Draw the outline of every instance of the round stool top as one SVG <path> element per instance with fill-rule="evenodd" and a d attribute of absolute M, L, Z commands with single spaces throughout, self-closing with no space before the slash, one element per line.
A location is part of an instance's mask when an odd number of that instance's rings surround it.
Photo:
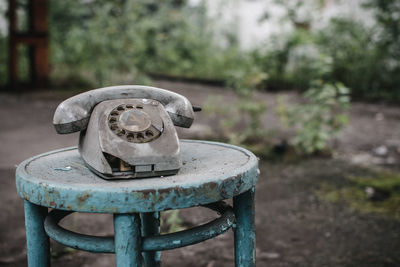
<path fill-rule="evenodd" d="M 171 176 L 123 180 L 104 180 L 89 170 L 84 163 L 75 147 L 48 152 L 26 160 L 19 165 L 16 172 L 16 180 L 17 190 L 20 197 L 32 203 L 47 207 L 84 212 L 123 213 L 158 211 L 190 207 L 214 202 L 235 196 L 250 189 L 256 184 L 258 177 L 258 160 L 251 152 L 239 147 L 221 143 L 201 141 L 181 140 L 181 150 L 183 166 L 176 175 Z"/>

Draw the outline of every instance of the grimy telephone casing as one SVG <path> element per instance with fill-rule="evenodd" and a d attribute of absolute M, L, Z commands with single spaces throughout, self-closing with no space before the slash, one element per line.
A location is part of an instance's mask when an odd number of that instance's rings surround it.
<path fill-rule="evenodd" d="M 187 128 L 191 126 L 194 118 L 192 105 L 184 96 L 159 88 L 143 86 L 127 85 L 121 86 L 107 87 L 93 90 L 71 97 L 60 104 L 55 111 L 53 122 L 57 132 L 61 134 L 66 134 L 80 131 L 79 146 L 79 151 L 83 159 L 89 168 L 104 179 L 121 179 L 170 175 L 176 174 L 182 165 L 179 141 L 174 125 Z"/>

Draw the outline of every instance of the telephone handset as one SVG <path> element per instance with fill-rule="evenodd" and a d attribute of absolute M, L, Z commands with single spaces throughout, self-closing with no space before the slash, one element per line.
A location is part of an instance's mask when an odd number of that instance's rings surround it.
<path fill-rule="evenodd" d="M 191 127 L 194 117 L 192 104 L 183 96 L 160 88 L 142 86 L 129 85 L 108 87 L 93 90 L 71 97 L 60 104 L 54 113 L 53 123 L 57 132 L 61 134 L 66 134 L 80 131 L 79 146 L 79 151 L 83 159 L 90 169 L 100 176 L 106 179 L 117 179 L 171 175 L 176 174 L 182 165 L 180 154 L 179 140 L 174 125 L 187 128 Z"/>

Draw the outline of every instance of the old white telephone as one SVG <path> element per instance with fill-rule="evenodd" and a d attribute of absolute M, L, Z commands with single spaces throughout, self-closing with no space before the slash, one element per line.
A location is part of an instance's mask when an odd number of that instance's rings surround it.
<path fill-rule="evenodd" d="M 106 179 L 117 179 L 171 175 L 176 174 L 182 165 L 180 154 L 179 140 L 174 125 L 187 128 L 191 126 L 194 118 L 192 105 L 184 96 L 159 88 L 143 86 L 127 85 L 101 88 L 93 90 L 71 97 L 60 104 L 55 111 L 53 122 L 57 132 L 61 134 L 66 134 L 80 131 L 79 146 L 79 151 L 83 159 L 90 169 L 100 176 Z M 195 111 L 200 109 L 195 107 Z"/>

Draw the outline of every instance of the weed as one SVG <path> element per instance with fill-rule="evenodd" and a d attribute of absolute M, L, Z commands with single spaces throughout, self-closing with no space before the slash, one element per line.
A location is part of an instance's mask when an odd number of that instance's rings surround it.
<path fill-rule="evenodd" d="M 227 84 L 233 89 L 236 94 L 236 101 L 225 105 L 220 97 L 215 97 L 209 98 L 205 106 L 205 112 L 214 117 L 219 116 L 219 124 L 222 131 L 222 138 L 235 145 L 248 145 L 251 149 L 252 145 L 262 144 L 264 139 L 268 134 L 264 128 L 261 120 L 267 108 L 265 103 L 256 97 L 254 93 L 257 87 L 263 80 L 267 78 L 266 74 L 253 67 L 245 69 L 239 69 L 228 71 Z"/>
<path fill-rule="evenodd" d="M 300 153 L 311 154 L 322 151 L 327 149 L 330 140 L 338 134 L 348 122 L 348 118 L 345 112 L 349 106 L 350 99 L 348 95 L 349 90 L 340 83 L 326 83 L 321 80 L 313 81 L 311 88 L 306 91 L 303 95 L 306 102 L 293 107 L 285 107 L 281 98 L 278 103 L 277 112 L 284 124 L 293 127 L 296 133 L 293 143 Z"/>

